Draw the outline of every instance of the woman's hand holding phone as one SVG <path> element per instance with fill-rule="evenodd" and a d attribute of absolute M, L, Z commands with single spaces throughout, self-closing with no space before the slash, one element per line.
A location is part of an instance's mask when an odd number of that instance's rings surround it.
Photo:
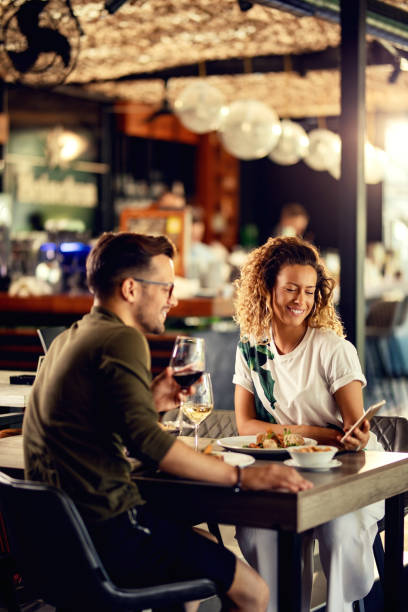
<path fill-rule="evenodd" d="M 360 450 L 365 447 L 368 441 L 370 427 L 369 423 L 372 418 L 385 403 L 385 399 L 373 405 L 352 425 L 352 427 L 347 430 L 344 436 L 340 439 L 340 443 L 344 444 L 346 450 Z"/>
<path fill-rule="evenodd" d="M 358 426 L 353 428 L 353 432 L 349 434 L 350 429 L 345 433 L 349 435 L 344 435 L 341 439 L 344 450 L 351 451 L 359 451 L 365 448 L 368 442 L 369 438 L 370 425 L 368 420 L 363 419 Z"/>

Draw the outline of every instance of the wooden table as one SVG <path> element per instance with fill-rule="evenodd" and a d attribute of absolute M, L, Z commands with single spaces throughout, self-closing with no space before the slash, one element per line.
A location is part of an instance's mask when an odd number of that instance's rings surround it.
<path fill-rule="evenodd" d="M 24 468 L 23 447 L 23 435 L 17 435 L 1 439 L 0 440 L 0 470 L 3 470 L 13 476 L 22 478 L 24 476 L 23 472 Z"/>
<path fill-rule="evenodd" d="M 279 609 L 288 612 L 300 610 L 301 534 L 307 530 L 346 513 L 386 498 L 385 592 L 386 610 L 392 612 L 406 609 L 406 600 L 403 576 L 403 493 L 408 490 L 408 453 L 367 452 L 339 454 L 342 467 L 324 472 L 303 472 L 315 484 L 314 488 L 297 494 L 284 491 L 241 492 L 236 494 L 228 487 L 196 481 L 179 479 L 162 473 L 143 474 L 135 473 L 135 478 L 145 498 L 165 508 L 166 516 L 173 516 L 195 523 L 212 521 L 226 524 L 245 525 L 277 529 L 279 534 Z M 13 473 L 23 469 L 22 435 L 0 440 L 0 469 Z M 206 444 L 206 440 L 201 439 L 200 444 Z"/>
<path fill-rule="evenodd" d="M 166 515 L 188 520 L 193 523 L 210 522 L 278 529 L 279 563 L 279 609 L 286 612 L 300 611 L 301 593 L 301 541 L 302 533 L 325 522 L 379 500 L 386 499 L 385 532 L 386 536 L 385 559 L 385 599 L 387 612 L 407 610 L 405 587 L 403 580 L 403 494 L 408 488 L 408 453 L 391 453 L 367 451 L 356 453 L 345 453 L 336 456 L 343 462 L 341 467 L 323 472 L 302 471 L 304 475 L 314 483 L 314 488 L 296 494 L 284 491 L 241 492 L 237 495 L 230 489 L 223 486 L 178 479 L 159 473 L 150 475 L 138 474 L 135 478 L 145 498 L 165 508 Z M 265 461 L 256 461 L 259 465 Z"/>
<path fill-rule="evenodd" d="M 10 375 L 29 374 L 35 374 L 35 372 L 27 372 L 7 370 L 0 370 L 0 409 L 4 407 L 24 409 L 27 403 L 29 395 L 31 391 L 31 386 L 29 385 L 10 384 Z"/>

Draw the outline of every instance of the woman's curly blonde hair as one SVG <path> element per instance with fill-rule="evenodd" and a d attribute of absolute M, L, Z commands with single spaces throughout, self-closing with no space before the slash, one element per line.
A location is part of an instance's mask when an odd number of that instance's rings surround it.
<path fill-rule="evenodd" d="M 247 261 L 242 268 L 240 277 L 235 283 L 236 290 L 235 307 L 235 320 L 240 327 L 241 336 L 253 336 L 258 343 L 269 339 L 271 324 L 273 319 L 272 292 L 278 274 L 281 268 L 286 265 L 310 265 L 316 270 L 317 278 L 314 307 L 307 319 L 308 326 L 315 328 L 326 328 L 334 330 L 339 336 L 344 337 L 343 326 L 335 310 L 333 302 L 334 279 L 330 277 L 316 247 L 304 240 L 296 237 L 278 237 L 269 239 L 266 243 L 250 253 Z"/>

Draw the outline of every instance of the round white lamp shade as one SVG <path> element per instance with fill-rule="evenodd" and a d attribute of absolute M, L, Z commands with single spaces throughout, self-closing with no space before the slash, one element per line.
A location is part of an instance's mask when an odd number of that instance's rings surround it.
<path fill-rule="evenodd" d="M 313 169 L 319 171 L 327 170 L 337 164 L 340 159 L 341 153 L 341 140 L 339 135 L 327 129 L 314 129 L 309 134 L 309 149 L 303 161 Z"/>
<path fill-rule="evenodd" d="M 281 134 L 281 128 L 279 118 L 276 112 L 260 102 L 252 100 L 239 100 L 230 104 L 228 111 L 220 129 L 220 134 L 223 145 L 228 152 L 239 159 L 246 160 L 259 159 L 268 155 L 276 144 Z"/>
<path fill-rule="evenodd" d="M 292 165 L 298 162 L 307 154 L 309 146 L 309 137 L 301 125 L 290 120 L 285 119 L 281 121 L 281 135 L 276 145 L 268 156 L 274 162 L 281 165 Z"/>
<path fill-rule="evenodd" d="M 337 180 L 339 180 L 341 176 L 341 149 L 338 157 L 337 157 L 333 159 L 331 164 L 329 165 L 327 169 L 330 174 Z"/>
<path fill-rule="evenodd" d="M 366 141 L 365 148 L 365 182 L 369 184 L 376 184 L 380 182 L 384 179 L 386 164 L 386 152 Z"/>
<path fill-rule="evenodd" d="M 173 105 L 174 111 L 183 125 L 192 132 L 199 133 L 204 133 L 216 130 L 220 127 L 223 116 L 227 109 L 223 94 L 216 88 L 204 82 L 198 82 L 188 85 L 178 96 Z"/>

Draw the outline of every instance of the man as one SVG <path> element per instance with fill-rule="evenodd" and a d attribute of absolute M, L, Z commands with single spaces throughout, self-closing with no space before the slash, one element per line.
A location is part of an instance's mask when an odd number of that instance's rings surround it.
<path fill-rule="evenodd" d="M 122 586 L 138 586 L 206 576 L 216 582 L 236 610 L 263 611 L 267 605 L 268 589 L 257 573 L 234 557 L 231 552 L 188 527 L 165 519 L 165 505 L 156 511 L 143 501 L 130 473 L 130 465 L 123 448 L 143 463 L 180 476 L 234 486 L 240 480 L 243 489 L 282 487 L 295 491 L 312 486 L 294 470 L 278 465 L 240 470 L 216 459 L 197 453 L 158 426 L 158 413 L 179 405 L 180 388 L 174 380 L 170 367 L 151 383 L 149 350 L 144 333 L 163 333 L 167 313 L 177 302 L 173 295 L 174 272 L 173 267 L 174 247 L 167 238 L 124 233 L 106 233 L 98 239 L 87 260 L 87 281 L 95 297 L 92 311 L 53 341 L 34 386 L 24 420 L 24 442 L 26 477 L 56 485 L 67 492 L 74 500 L 87 525 L 104 564 L 113 581 Z"/>

